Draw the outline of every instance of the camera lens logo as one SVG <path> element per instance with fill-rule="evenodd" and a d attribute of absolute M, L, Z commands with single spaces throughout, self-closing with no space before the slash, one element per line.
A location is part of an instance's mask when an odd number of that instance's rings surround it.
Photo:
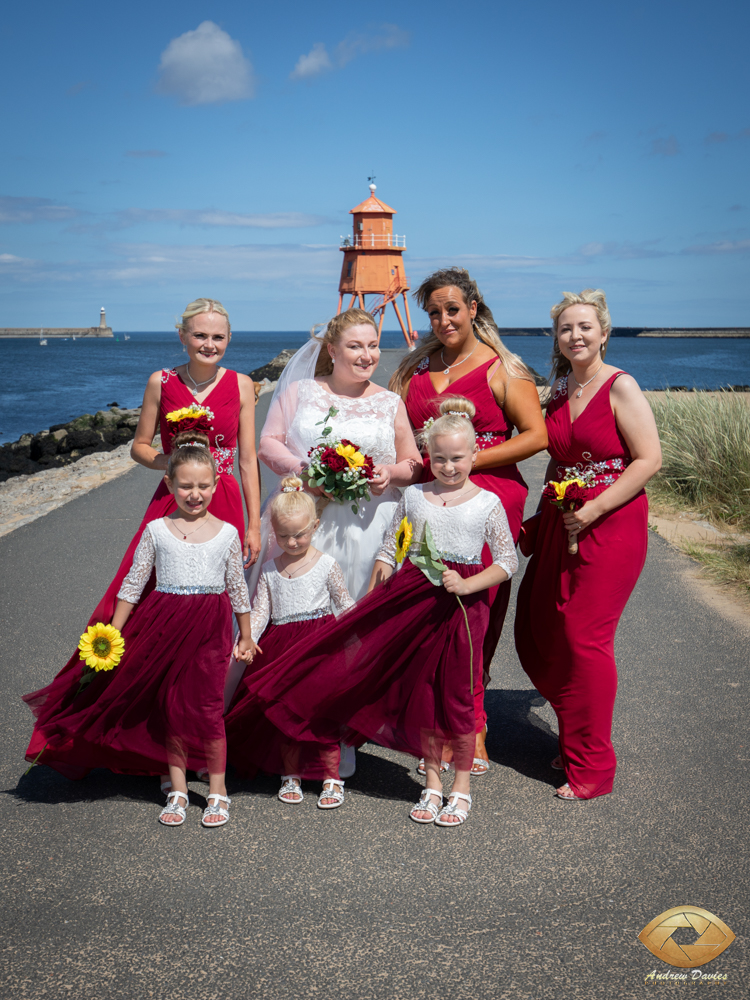
<path fill-rule="evenodd" d="M 711 961 L 724 952 L 735 939 L 735 935 L 723 921 L 705 909 L 692 906 L 682 906 L 670 909 L 653 919 L 638 935 L 639 940 L 651 953 L 664 962 L 679 968 L 695 968 Z M 688 935 L 683 932 L 678 935 L 680 943 L 673 938 L 679 928 L 686 928 L 695 933 L 695 940 L 688 944 L 683 942 Z"/>

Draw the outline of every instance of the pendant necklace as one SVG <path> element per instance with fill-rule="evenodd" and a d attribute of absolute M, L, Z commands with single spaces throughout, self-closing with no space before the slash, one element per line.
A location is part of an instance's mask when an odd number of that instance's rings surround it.
<path fill-rule="evenodd" d="M 186 366 L 186 373 L 188 377 L 193 384 L 193 388 L 190 390 L 195 397 L 197 397 L 201 387 L 206 385 L 216 379 L 217 373 L 215 370 L 210 378 L 202 382 L 196 382 L 189 371 L 189 362 Z"/>
<path fill-rule="evenodd" d="M 311 559 L 305 561 L 292 572 L 290 574 L 288 567 L 284 567 L 281 574 L 285 573 L 287 574 L 286 579 L 292 579 L 303 568 L 307 565 L 314 561 L 315 557 L 314 555 Z"/>
<path fill-rule="evenodd" d="M 578 387 L 579 385 L 579 391 L 575 394 L 576 398 L 580 398 L 582 394 L 584 388 L 594 380 L 603 366 L 603 361 L 597 370 L 594 375 L 586 382 L 582 384 L 578 382 L 572 374 L 572 372 L 570 373 L 573 380 Z"/>
<path fill-rule="evenodd" d="M 446 507 L 448 503 L 460 498 L 462 496 L 466 494 L 475 488 L 475 484 L 471 483 L 468 489 L 464 490 L 453 496 L 447 499 L 442 501 L 442 506 Z M 442 499 L 442 495 L 437 493 L 438 498 Z"/>
<path fill-rule="evenodd" d="M 176 529 L 183 534 L 183 540 L 186 540 L 188 536 L 194 534 L 204 526 L 206 522 L 204 520 L 197 528 L 193 529 L 193 531 L 185 533 L 184 529 L 178 528 Z M 174 525 L 175 523 L 173 520 L 172 522 Z"/>
<path fill-rule="evenodd" d="M 441 349 L 440 356 L 442 362 L 446 367 L 443 372 L 444 375 L 449 375 L 451 369 L 462 364 L 471 357 L 476 350 L 479 344 L 479 341 L 477 341 L 473 350 L 464 358 L 460 361 L 458 361 L 451 365 L 446 362 L 444 356 L 444 348 Z"/>

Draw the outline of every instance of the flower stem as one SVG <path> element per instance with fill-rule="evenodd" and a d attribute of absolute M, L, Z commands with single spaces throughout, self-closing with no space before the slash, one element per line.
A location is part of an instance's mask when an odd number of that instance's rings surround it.
<path fill-rule="evenodd" d="M 459 595 L 456 593 L 456 597 L 463 613 L 466 626 L 470 650 L 470 696 L 473 702 L 473 646 L 467 613 L 464 605 Z"/>
<path fill-rule="evenodd" d="M 27 776 L 39 760 L 39 759 L 49 745 L 49 742 L 47 742 L 39 753 L 26 771 L 25 771 L 23 776 Z"/>

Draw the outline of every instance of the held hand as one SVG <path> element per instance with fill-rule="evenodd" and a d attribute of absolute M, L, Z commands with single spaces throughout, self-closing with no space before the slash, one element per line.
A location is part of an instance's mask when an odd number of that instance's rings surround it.
<path fill-rule="evenodd" d="M 565 526 L 569 533 L 578 534 L 596 521 L 600 515 L 595 505 L 595 501 L 587 501 L 579 510 L 575 511 L 563 510 L 563 519 Z"/>
<path fill-rule="evenodd" d="M 259 528 L 248 528 L 245 535 L 243 547 L 243 562 L 244 568 L 247 568 L 255 563 L 260 555 L 261 547 L 261 537 Z"/>
<path fill-rule="evenodd" d="M 391 476 L 391 470 L 389 466 L 385 465 L 375 465 L 373 478 L 370 481 L 370 492 L 375 496 L 380 496 L 387 490 L 390 484 Z"/>
<path fill-rule="evenodd" d="M 262 654 L 263 650 L 251 640 L 244 640 L 240 637 L 234 647 L 233 654 L 237 660 L 246 664 L 250 664 L 258 652 Z"/>
<path fill-rule="evenodd" d="M 471 592 L 467 586 L 467 582 L 461 577 L 459 573 L 453 570 L 445 570 L 442 575 L 442 581 L 443 585 L 448 592 L 460 596 L 466 596 Z"/>

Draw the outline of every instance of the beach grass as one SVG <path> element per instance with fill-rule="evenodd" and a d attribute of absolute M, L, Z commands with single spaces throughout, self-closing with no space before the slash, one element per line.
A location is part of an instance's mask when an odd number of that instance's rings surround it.
<path fill-rule="evenodd" d="M 684 542 L 681 546 L 684 551 L 703 566 L 707 575 L 718 582 L 739 590 L 746 597 L 750 597 L 750 544 L 729 541 L 722 544 L 710 545 Z"/>
<path fill-rule="evenodd" d="M 662 444 L 663 466 L 648 486 L 649 497 L 658 505 L 699 515 L 720 526 L 732 526 L 741 530 L 750 529 L 750 407 L 744 393 L 724 392 L 714 394 L 672 392 L 668 391 L 650 400 Z"/>

